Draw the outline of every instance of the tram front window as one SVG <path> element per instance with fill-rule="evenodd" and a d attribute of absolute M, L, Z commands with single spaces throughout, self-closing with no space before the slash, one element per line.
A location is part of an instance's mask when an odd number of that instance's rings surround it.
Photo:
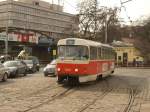
<path fill-rule="evenodd" d="M 58 58 L 70 59 L 77 60 L 87 60 L 89 58 L 89 54 L 88 47 L 84 46 L 72 46 L 68 45 L 66 46 L 58 46 Z"/>

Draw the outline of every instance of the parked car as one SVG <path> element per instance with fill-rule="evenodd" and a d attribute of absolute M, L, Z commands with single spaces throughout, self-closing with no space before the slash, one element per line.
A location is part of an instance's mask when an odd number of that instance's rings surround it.
<path fill-rule="evenodd" d="M 8 79 L 10 72 L 9 74 L 9 69 L 5 67 L 1 64 L 0 65 L 0 80 L 5 81 L 7 81 L 7 77 Z"/>
<path fill-rule="evenodd" d="M 44 68 L 43 73 L 44 71 L 44 76 L 49 76 L 47 75 L 56 76 L 55 72 L 56 64 L 56 60 L 52 60 L 54 61 L 51 61 L 51 63 L 47 64 L 48 65 Z"/>
<path fill-rule="evenodd" d="M 20 74 L 23 74 L 25 76 L 27 72 L 27 66 L 23 63 L 21 61 L 17 60 L 18 61 L 7 61 L 3 64 L 4 66 L 9 68 L 10 73 L 10 77 L 23 76 Z"/>
<path fill-rule="evenodd" d="M 34 65 L 36 66 L 37 71 L 39 71 L 40 67 L 39 59 L 37 57 L 33 56 L 29 56 L 28 55 L 27 60 L 32 60 Z"/>
<path fill-rule="evenodd" d="M 33 73 L 37 71 L 36 65 L 34 64 L 32 60 L 23 60 L 23 61 L 27 66 L 27 71 L 28 73 L 32 72 Z"/>

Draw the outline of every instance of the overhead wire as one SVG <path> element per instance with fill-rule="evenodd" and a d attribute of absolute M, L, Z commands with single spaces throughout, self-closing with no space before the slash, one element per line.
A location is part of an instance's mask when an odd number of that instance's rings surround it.
<path fill-rule="evenodd" d="M 76 7 L 75 7 L 66 0 L 63 0 L 63 1 L 76 10 Z"/>
<path fill-rule="evenodd" d="M 128 2 L 133 0 L 129 0 L 122 2 L 124 1 L 120 0 L 121 7 L 120 8 L 120 12 L 122 8 L 123 8 L 126 15 L 126 16 L 130 22 L 131 24 L 132 22 L 131 18 L 128 14 L 127 9 L 123 4 Z"/>

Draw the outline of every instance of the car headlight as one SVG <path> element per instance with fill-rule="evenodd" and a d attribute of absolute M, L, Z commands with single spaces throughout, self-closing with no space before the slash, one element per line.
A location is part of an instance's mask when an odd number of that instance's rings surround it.
<path fill-rule="evenodd" d="M 78 72 L 78 69 L 76 67 L 75 72 Z"/>
<path fill-rule="evenodd" d="M 57 71 L 60 71 L 62 69 L 58 68 L 57 67 Z"/>
<path fill-rule="evenodd" d="M 44 68 L 43 71 L 46 71 L 46 68 Z"/>
<path fill-rule="evenodd" d="M 34 67 L 33 66 L 29 66 L 30 69 Z"/>

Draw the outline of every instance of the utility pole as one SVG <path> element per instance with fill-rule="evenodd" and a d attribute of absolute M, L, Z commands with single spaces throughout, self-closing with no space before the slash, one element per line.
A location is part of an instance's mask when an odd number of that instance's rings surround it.
<path fill-rule="evenodd" d="M 94 38 L 96 38 L 96 34 L 97 26 L 97 2 L 98 4 L 97 0 L 95 0 L 95 4 L 93 5 L 95 5 L 94 14 L 95 17 L 94 18 L 95 23 L 93 24 L 95 24 L 94 27 L 95 25 L 94 32 Z"/>
<path fill-rule="evenodd" d="M 8 30 L 9 18 L 9 10 L 7 5 L 7 12 L 6 10 L 8 20 L 6 22 L 6 33 L 5 46 L 5 53 L 7 59 L 8 51 Z M 6 2 L 9 3 L 9 1 Z"/>
<path fill-rule="evenodd" d="M 6 33 L 5 46 L 5 55 L 9 55 L 8 54 L 8 24 L 7 22 L 6 29 Z M 8 56 L 6 56 L 6 57 L 7 57 Z"/>
<path fill-rule="evenodd" d="M 107 13 L 106 11 L 105 20 L 105 43 L 107 43 L 108 37 L 108 24 L 107 17 Z"/>
<path fill-rule="evenodd" d="M 108 39 L 108 16 L 109 12 L 107 8 L 108 7 L 104 7 L 106 11 L 105 12 L 105 24 L 104 22 L 105 26 L 105 42 L 107 45 Z"/>

